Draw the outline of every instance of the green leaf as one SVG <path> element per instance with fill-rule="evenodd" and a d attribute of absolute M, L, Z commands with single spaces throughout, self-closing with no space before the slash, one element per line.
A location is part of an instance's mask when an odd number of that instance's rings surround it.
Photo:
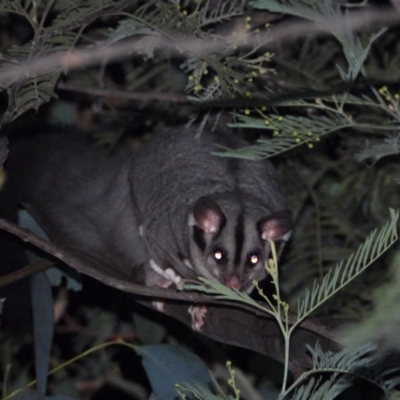
<path fill-rule="evenodd" d="M 214 389 L 214 382 L 208 369 L 201 359 L 192 353 L 180 347 L 171 345 L 159 344 L 157 345 L 143 346 L 136 349 L 137 353 L 143 357 L 142 363 L 145 369 L 154 393 L 157 399 L 168 400 L 178 400 L 179 396 L 176 389 L 176 385 L 202 385 L 210 389 Z"/>
<path fill-rule="evenodd" d="M 296 325 L 310 315 L 313 311 L 348 284 L 383 254 L 389 247 L 393 245 L 398 238 L 397 230 L 396 226 L 399 218 L 399 210 L 390 209 L 391 219 L 380 231 L 374 230 L 356 252 L 350 256 L 346 263 L 343 261 L 325 275 L 321 282 L 315 280 L 311 291 L 307 289 L 304 298 L 298 302 L 298 320 Z"/>
<path fill-rule="evenodd" d="M 279 115 L 272 114 L 268 116 L 268 125 L 262 118 L 241 115 L 237 118 L 239 122 L 231 125 L 240 128 L 254 128 L 258 129 L 279 131 L 279 134 L 270 139 L 259 139 L 256 144 L 239 149 L 225 149 L 225 151 L 215 152 L 213 154 L 223 157 L 230 157 L 254 160 L 258 160 L 271 157 L 292 149 L 301 145 L 312 145 L 317 138 L 352 125 L 352 123 L 339 114 L 334 114 L 327 116 L 316 116 L 309 118 L 298 116 L 287 115 L 283 117 Z"/>
<path fill-rule="evenodd" d="M 45 271 L 45 273 L 49 281 L 52 286 L 59 286 L 65 278 L 67 289 L 78 291 L 82 290 L 82 284 L 80 280 L 80 276 L 78 272 L 70 268 L 58 267 L 55 266 L 50 268 Z M 51 241 L 43 230 L 30 214 L 25 210 L 21 210 L 18 214 L 18 222 L 20 226 L 31 231 L 36 235 L 45 240 Z M 38 261 L 40 258 L 34 253 L 30 251 L 26 251 L 28 258 L 31 263 Z"/>
<path fill-rule="evenodd" d="M 330 0 L 250 0 L 250 5 L 256 8 L 266 10 L 273 12 L 287 14 L 314 21 L 323 25 L 333 17 L 341 15 L 340 7 L 338 2 Z"/>
<path fill-rule="evenodd" d="M 214 295 L 217 299 L 224 300 L 236 301 L 247 304 L 253 307 L 266 311 L 266 309 L 260 305 L 255 301 L 247 294 L 238 290 L 234 290 L 229 288 L 221 283 L 217 281 L 207 279 L 203 277 L 198 277 L 201 283 L 197 282 L 189 284 L 185 283 L 182 289 L 190 291 L 197 291 L 211 295 Z"/>

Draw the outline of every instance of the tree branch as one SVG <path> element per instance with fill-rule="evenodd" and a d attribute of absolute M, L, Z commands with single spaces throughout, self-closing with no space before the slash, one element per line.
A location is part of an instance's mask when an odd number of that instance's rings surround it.
<path fill-rule="evenodd" d="M 69 266 L 84 274 L 92 277 L 107 285 L 123 291 L 142 296 L 154 297 L 168 299 L 196 302 L 209 302 L 211 301 L 218 302 L 210 296 L 206 296 L 195 293 L 180 293 L 174 290 L 155 287 L 149 287 L 132 283 L 128 281 L 108 275 L 94 268 L 80 260 L 61 247 L 46 241 L 42 239 L 30 231 L 4 219 L 0 219 L 0 228 L 18 237 L 24 241 L 30 243 L 65 263 Z M 47 268 L 42 265 L 40 267 L 35 263 L 3 278 L 0 282 L 10 282 L 30 275 L 40 268 L 40 270 Z"/>
<path fill-rule="evenodd" d="M 134 284 L 120 278 L 112 277 L 90 266 L 76 258 L 67 251 L 38 237 L 30 231 L 6 220 L 0 218 L 0 228 L 32 244 L 78 271 L 117 289 L 141 296 L 166 299 L 164 313 L 191 327 L 192 322 L 188 310 L 187 302 L 207 303 L 207 316 L 201 333 L 220 342 L 246 348 L 268 356 L 280 362 L 284 362 L 283 347 L 283 339 L 277 323 L 272 317 L 263 312 L 242 304 L 217 300 L 211 296 L 200 295 L 195 293 L 179 293 L 173 290 Z M 294 374 L 298 368 L 306 368 L 311 366 L 310 359 L 306 351 L 305 343 L 312 346 L 319 342 L 324 350 L 336 351 L 341 347 L 334 339 L 334 334 L 336 327 L 342 324 L 342 320 L 332 318 L 328 320 L 310 319 L 303 322 L 296 331 L 293 337 L 293 344 L 292 365 Z M 49 267 L 52 263 L 47 260 L 42 260 L 0 279 L 0 286 Z M 154 308 L 152 299 L 135 299 L 148 307 Z M 297 315 L 291 313 L 290 320 L 295 321 Z"/>

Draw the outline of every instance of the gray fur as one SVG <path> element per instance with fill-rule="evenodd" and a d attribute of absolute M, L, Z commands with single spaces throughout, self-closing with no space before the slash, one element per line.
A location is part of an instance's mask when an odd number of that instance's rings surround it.
<path fill-rule="evenodd" d="M 138 218 L 143 227 L 144 241 L 152 258 L 162 269 L 174 267 L 184 278 L 194 278 L 199 275 L 224 281 L 234 274 L 242 281 L 242 290 L 251 290 L 251 279 L 260 279 L 265 276 L 264 264 L 268 251 L 268 244 L 261 240 L 257 225 L 260 220 L 286 209 L 286 201 L 278 185 L 274 169 L 268 161 L 258 162 L 213 156 L 211 152 L 217 150 L 216 144 L 234 148 L 245 146 L 246 142 L 240 140 L 231 134 L 215 134 L 209 131 L 205 132 L 196 140 L 194 131 L 180 128 L 164 132 L 158 135 L 142 147 L 135 160 L 135 168 L 131 170 L 131 179 Z M 244 252 L 253 248 L 261 249 L 261 260 L 255 272 L 244 268 L 243 256 L 239 264 L 230 264 L 218 271 L 218 266 L 211 264 L 209 252 L 216 243 L 212 234 L 206 235 L 207 246 L 204 255 L 193 242 L 193 219 L 192 210 L 196 202 L 202 197 L 206 197 L 216 202 L 226 219 L 226 224 L 218 236 L 217 242 L 221 242 L 229 251 L 235 248 L 235 222 L 241 212 L 244 217 Z M 193 271 L 187 267 L 186 260 L 193 266 Z"/>
<path fill-rule="evenodd" d="M 126 279 L 127 274 L 133 272 L 133 267 L 145 263 L 149 258 L 139 233 L 139 229 L 132 205 L 132 195 L 128 177 L 133 161 L 132 154 L 121 148 L 111 151 L 105 147 L 96 146 L 81 132 L 59 132 L 25 137 L 10 144 L 9 157 L 6 164 L 7 181 L 4 190 L 0 191 L 0 204 L 11 199 L 24 206 L 41 226 L 53 242 L 69 250 L 77 256 L 109 274 Z"/>
<path fill-rule="evenodd" d="M 275 172 L 269 161 L 257 162 L 212 156 L 211 152 L 217 149 L 215 144 L 235 148 L 247 145 L 232 134 L 205 132 L 196 140 L 194 130 L 180 128 L 162 132 L 144 144 L 135 155 L 122 146 L 113 151 L 100 147 L 95 147 L 79 132 L 57 133 L 29 137 L 11 144 L 7 164 L 8 182 L 0 195 L 0 204 L 5 197 L 15 199 L 27 209 L 54 242 L 109 274 L 124 278 L 129 274 L 138 282 L 167 287 L 172 283 L 168 278 L 175 271 L 183 278 L 208 277 L 247 291 L 252 288 L 251 281 L 265 277 L 264 263 L 269 251 L 268 243 L 261 239 L 260 226 L 266 226 L 265 234 L 268 238 L 275 228 L 285 234 L 290 230 L 290 217 L 287 213 L 277 219 L 273 216 L 286 208 L 286 201 L 278 186 Z M 221 267 L 215 260 L 215 245 L 223 247 L 229 254 L 229 263 Z M 260 250 L 260 259 L 255 267 L 248 268 L 246 255 L 254 249 Z M 204 220 L 211 223 L 221 222 L 216 233 L 203 231 L 201 225 Z M 204 248 L 200 248 L 195 232 L 204 238 Z M 160 274 L 160 269 L 169 271 Z M 203 219 L 211 215 L 211 220 Z"/>

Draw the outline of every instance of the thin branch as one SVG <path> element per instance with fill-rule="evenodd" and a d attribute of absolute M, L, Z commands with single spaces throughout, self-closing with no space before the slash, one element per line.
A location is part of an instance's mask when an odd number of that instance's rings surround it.
<path fill-rule="evenodd" d="M 79 260 L 64 249 L 56 245 L 50 243 L 40 238 L 30 231 L 6 220 L 0 218 L 0 229 L 6 231 L 39 248 L 80 272 L 93 278 L 107 285 L 123 291 L 141 296 L 152 297 L 163 299 L 177 300 L 181 302 L 190 302 L 199 303 L 216 304 L 225 308 L 234 307 L 237 311 L 246 312 L 247 315 L 251 315 L 256 319 L 263 315 L 262 320 L 272 321 L 268 314 L 247 305 L 226 301 L 216 300 L 215 297 L 207 295 L 201 295 L 197 293 L 177 292 L 173 290 L 156 287 L 148 287 L 141 285 L 131 283 L 126 280 L 111 277 L 99 271 Z M 314 333 L 329 340 L 335 341 L 335 331 L 332 327 L 340 326 L 344 321 L 332 318 L 328 320 L 314 318 L 303 320 L 298 328 Z M 52 265 L 53 263 L 47 260 L 41 260 L 38 262 L 30 265 L 14 273 L 1 277 L 0 282 L 0 286 L 31 275 Z M 297 320 L 297 315 L 293 313 L 289 313 L 289 324 L 294 324 Z"/>
<path fill-rule="evenodd" d="M 142 38 L 133 37 L 120 43 L 116 43 L 112 46 L 98 46 L 94 48 L 85 48 L 72 51 L 53 53 L 47 56 L 27 62 L 23 62 L 19 65 L 5 66 L 0 70 L 0 87 L 8 87 L 13 82 L 42 74 L 61 67 L 65 71 L 76 69 L 101 63 L 105 59 L 115 61 L 125 59 L 142 50 L 138 43 Z M 310 21 L 299 21 L 291 24 L 289 30 L 286 24 L 282 24 L 267 33 L 258 35 L 257 41 L 268 43 L 268 47 L 272 48 L 276 45 L 281 45 L 284 41 L 307 36 L 311 34 L 315 36 L 327 34 L 325 30 Z M 350 26 L 353 30 L 369 28 L 373 26 L 389 26 L 398 23 L 400 19 L 400 14 L 390 10 L 381 12 L 374 10 L 356 13 L 349 16 L 349 21 L 342 21 L 333 20 L 325 23 L 324 27 L 342 25 L 344 30 Z M 189 49 L 192 53 L 201 54 L 212 51 L 222 51 L 220 41 L 213 42 L 190 37 L 182 37 L 176 38 L 172 41 L 160 36 L 148 37 L 149 46 L 161 48 L 180 54 L 182 48 Z M 232 37 L 226 37 L 223 46 L 234 45 L 236 40 L 232 34 Z M 248 40 L 248 46 L 254 45 L 255 38 L 249 33 Z"/>
<path fill-rule="evenodd" d="M 44 10 L 41 16 L 41 18 L 39 26 L 36 31 L 35 36 L 35 40 L 33 41 L 37 42 L 43 30 L 44 25 L 46 21 L 48 15 L 53 5 L 54 1 L 55 0 L 48 0 L 48 1 Z"/>
<path fill-rule="evenodd" d="M 71 91 L 82 93 L 92 96 L 97 97 L 105 97 L 111 99 L 124 99 L 145 101 L 150 100 L 157 100 L 173 102 L 180 103 L 190 103 L 190 102 L 186 95 L 179 93 L 144 92 L 128 92 L 120 90 L 114 90 L 102 89 L 87 87 L 83 87 L 78 85 L 68 84 L 62 82 L 58 82 L 57 88 L 62 90 Z"/>
<path fill-rule="evenodd" d="M 173 289 L 167 289 L 159 287 L 152 287 L 139 284 L 131 283 L 128 278 L 122 279 L 113 277 L 93 267 L 74 256 L 68 251 L 39 237 L 32 232 L 13 223 L 4 219 L 0 219 L 0 229 L 4 230 L 12 234 L 42 250 L 83 274 L 87 275 L 107 285 L 122 291 L 142 296 L 176 300 L 198 303 L 210 303 L 240 308 L 249 311 L 253 314 L 258 315 L 266 315 L 262 311 L 246 305 L 226 301 L 226 302 L 218 300 L 213 296 L 186 292 L 179 292 Z M 4 285 L 29 276 L 39 271 L 47 268 L 52 265 L 34 263 L 14 273 L 1 277 L 0 286 Z"/>
<path fill-rule="evenodd" d="M 156 287 L 149 287 L 128 282 L 127 281 L 109 276 L 102 272 L 81 261 L 72 255 L 67 251 L 56 245 L 48 242 L 40 238 L 30 231 L 6 220 L 0 218 L 0 228 L 20 238 L 25 242 L 30 243 L 65 263 L 71 267 L 84 274 L 92 277 L 107 285 L 123 291 L 143 296 L 156 297 L 161 298 L 195 302 L 217 302 L 215 299 L 209 296 L 200 295 L 196 293 L 179 293 L 173 290 Z M 19 278 L 31 275 L 33 270 L 39 267 L 35 263 L 19 271 Z M 7 278 L 1 278 L 5 280 L 13 278 L 7 275 Z M 14 274 L 9 274 L 15 276 Z"/>
<path fill-rule="evenodd" d="M 43 271 L 48 268 L 54 265 L 54 262 L 44 259 L 38 261 L 16 271 L 0 277 L 0 287 L 5 286 L 12 283 L 24 278 L 28 277 L 36 273 Z"/>

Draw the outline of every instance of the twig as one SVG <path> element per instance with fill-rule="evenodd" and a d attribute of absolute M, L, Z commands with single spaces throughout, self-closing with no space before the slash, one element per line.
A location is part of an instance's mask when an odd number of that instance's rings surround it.
<path fill-rule="evenodd" d="M 179 93 L 141 92 L 128 92 L 120 90 L 112 90 L 78 86 L 79 85 L 67 84 L 63 82 L 58 82 L 57 88 L 62 90 L 71 91 L 88 94 L 88 95 L 98 97 L 105 97 L 113 99 L 124 99 L 145 101 L 150 100 L 157 100 L 173 102 L 180 103 L 190 103 L 186 95 Z"/>
<path fill-rule="evenodd" d="M 116 43 L 111 46 L 107 45 L 91 48 L 75 49 L 74 51 L 58 52 L 26 62 L 21 61 L 21 65 L 7 65 L 0 69 L 0 87 L 7 87 L 21 79 L 37 76 L 61 67 L 65 71 L 76 69 L 101 63 L 105 59 L 115 61 L 128 58 L 142 49 L 138 44 L 141 38 L 134 37 L 125 41 Z M 378 11 L 375 9 L 364 12 L 359 12 L 349 16 L 347 21 L 334 19 L 324 22 L 324 29 L 309 21 L 292 22 L 289 30 L 287 24 L 281 24 L 268 33 L 259 33 L 257 41 L 266 42 L 268 47 L 281 46 L 284 41 L 311 35 L 317 36 L 326 35 L 327 29 L 331 26 L 337 29 L 341 26 L 345 29 L 350 27 L 354 30 L 370 28 L 374 26 L 393 25 L 399 22 L 399 14 L 392 11 Z M 174 51 L 179 55 L 182 50 L 199 54 L 212 51 L 220 51 L 229 44 L 235 44 L 235 37 L 226 37 L 223 42 L 218 41 L 212 42 L 190 37 L 182 37 L 176 38 L 172 41 L 161 36 L 148 37 L 148 46 Z M 249 33 L 247 45 L 252 46 L 255 39 Z"/>
<path fill-rule="evenodd" d="M 44 259 L 38 261 L 18 270 L 14 272 L 0 277 L 0 287 L 5 286 L 9 284 L 32 275 L 36 273 L 44 270 L 54 265 L 54 262 Z"/>

